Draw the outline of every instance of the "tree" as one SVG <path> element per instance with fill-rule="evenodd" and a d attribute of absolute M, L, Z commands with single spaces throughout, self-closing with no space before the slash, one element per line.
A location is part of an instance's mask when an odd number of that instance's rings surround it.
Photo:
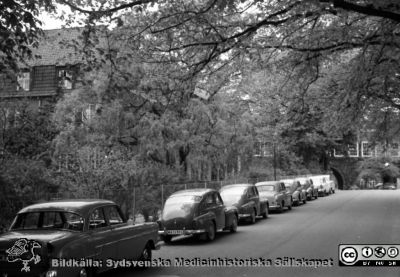
<path fill-rule="evenodd" d="M 33 0 L 12 1 L 2 0 L 0 3 L 0 18 L 1 22 L 0 29 L 1 38 L 0 47 L 0 74 L 6 74 L 10 71 L 16 71 L 20 64 L 26 62 L 27 59 L 32 57 L 32 47 L 37 47 L 38 39 L 42 32 L 41 27 L 41 23 L 37 18 L 39 12 L 44 10 L 48 12 L 54 12 L 55 10 L 52 1 L 47 0 L 31 1 Z"/>

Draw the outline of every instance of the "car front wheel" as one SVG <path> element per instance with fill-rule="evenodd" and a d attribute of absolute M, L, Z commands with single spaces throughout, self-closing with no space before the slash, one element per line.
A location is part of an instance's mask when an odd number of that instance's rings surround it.
<path fill-rule="evenodd" d="M 207 226 L 206 231 L 206 240 L 208 241 L 212 241 L 216 238 L 215 237 L 216 232 L 214 223 L 210 222 Z"/>
<path fill-rule="evenodd" d="M 151 247 L 149 244 L 146 244 L 145 248 L 143 250 L 139 259 L 141 261 L 151 261 L 152 256 L 152 252 Z"/>
<path fill-rule="evenodd" d="M 235 214 L 232 220 L 231 226 L 230 227 L 230 231 L 231 233 L 235 233 L 237 230 L 238 223 L 238 219 L 237 218 Z"/>

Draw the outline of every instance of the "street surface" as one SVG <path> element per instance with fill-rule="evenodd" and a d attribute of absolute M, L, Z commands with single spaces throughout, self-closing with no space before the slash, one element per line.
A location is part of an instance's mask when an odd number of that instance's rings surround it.
<path fill-rule="evenodd" d="M 218 234 L 216 240 L 209 243 L 195 240 L 187 237 L 175 241 L 170 245 L 163 244 L 160 250 L 153 252 L 153 259 L 196 258 L 255 258 L 274 259 L 287 257 L 313 259 L 333 259 L 333 266 L 316 268 L 308 267 L 277 267 L 273 265 L 269 267 L 154 267 L 146 269 L 126 269 L 110 272 L 105 275 L 122 276 L 189 276 L 335 276 L 400 276 L 400 267 L 360 268 L 338 267 L 338 244 L 400 244 L 400 190 L 368 190 L 364 191 L 338 191 L 334 194 L 326 197 L 321 197 L 316 200 L 308 201 L 306 205 L 295 207 L 290 211 L 286 211 L 282 214 L 274 213 L 266 220 L 260 218 L 254 225 L 241 224 L 238 228 L 238 232 L 234 234 L 226 232 Z"/>

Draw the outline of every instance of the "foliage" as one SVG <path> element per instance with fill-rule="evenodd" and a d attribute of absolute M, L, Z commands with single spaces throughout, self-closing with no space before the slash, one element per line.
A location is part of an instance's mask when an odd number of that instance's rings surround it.
<path fill-rule="evenodd" d="M 364 181 L 373 180 L 376 182 L 389 183 L 396 183 L 396 178 L 400 176 L 400 170 L 398 166 L 389 159 L 391 158 L 383 157 L 378 158 L 373 158 L 365 160 L 359 162 L 358 169 L 359 175 L 357 180 L 366 180 Z"/>
<path fill-rule="evenodd" d="M 39 161 L 31 160 L 14 156 L 10 156 L 3 159 L 0 165 L 0 191 L 1 189 L 0 199 L 2 214 L 0 218 L 0 225 L 3 224 L 8 225 L 19 209 L 34 202 L 41 200 L 49 200 L 52 194 L 58 190 L 58 186 L 52 182 L 51 171 L 47 168 L 43 162 Z"/>

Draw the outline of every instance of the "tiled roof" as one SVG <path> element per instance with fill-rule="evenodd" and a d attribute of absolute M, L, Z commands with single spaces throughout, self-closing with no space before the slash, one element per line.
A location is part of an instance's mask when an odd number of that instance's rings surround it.
<path fill-rule="evenodd" d="M 47 65 L 60 65 L 75 64 L 81 61 L 81 55 L 75 49 L 73 46 L 74 41 L 76 42 L 80 41 L 80 37 L 82 34 L 83 28 L 67 28 L 69 29 L 64 29 L 44 30 L 44 35 L 40 38 L 39 42 L 38 47 L 32 49 L 33 55 L 33 59 L 27 61 L 28 65 L 32 66 Z"/>

